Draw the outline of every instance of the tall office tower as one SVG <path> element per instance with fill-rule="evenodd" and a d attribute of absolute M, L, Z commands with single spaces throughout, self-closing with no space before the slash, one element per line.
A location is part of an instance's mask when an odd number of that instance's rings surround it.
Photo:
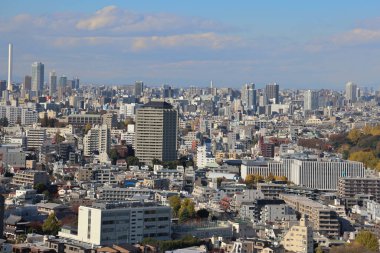
<path fill-rule="evenodd" d="M 31 90 L 37 93 L 35 94 L 38 95 L 43 91 L 44 79 L 44 64 L 40 62 L 34 62 L 32 65 L 32 85 Z"/>
<path fill-rule="evenodd" d="M 80 83 L 80 81 L 78 77 L 77 77 L 73 79 L 74 84 L 72 85 L 74 85 L 73 89 L 79 89 Z"/>
<path fill-rule="evenodd" d="M 347 82 L 349 83 L 346 83 L 346 89 L 345 98 L 350 102 L 356 102 L 357 100 L 357 85 L 351 82 Z"/>
<path fill-rule="evenodd" d="M 90 156 L 94 151 L 98 151 L 100 153 L 98 154 L 104 153 L 108 153 L 110 149 L 111 141 L 111 136 L 110 129 L 106 126 L 108 125 L 102 124 L 104 125 L 97 125 L 89 130 L 87 134 L 85 135 L 83 139 L 84 155 L 86 156 Z"/>
<path fill-rule="evenodd" d="M 10 42 L 9 46 L 8 55 L 8 77 L 7 86 L 7 90 L 12 91 L 13 89 L 12 82 L 13 60 L 13 54 L 12 56 L 13 50 L 13 46 Z"/>
<path fill-rule="evenodd" d="M 304 111 L 310 111 L 315 110 L 317 109 L 319 105 L 318 103 L 319 99 L 319 95 L 317 91 L 315 91 L 309 90 L 305 92 L 304 97 Z"/>
<path fill-rule="evenodd" d="M 66 90 L 67 82 L 67 77 L 63 75 L 59 78 L 58 89 L 58 100 L 64 99 L 63 98 Z"/>
<path fill-rule="evenodd" d="M 142 163 L 151 164 L 153 159 L 157 159 L 163 161 L 172 161 L 177 159 L 177 132 L 178 114 L 171 104 L 164 102 L 153 101 L 144 105 L 137 110 L 136 119 L 136 155 Z"/>
<path fill-rule="evenodd" d="M 136 81 L 135 84 L 134 91 L 134 95 L 137 96 L 141 96 L 143 95 L 144 85 L 142 81 Z"/>
<path fill-rule="evenodd" d="M 268 101 L 272 100 L 274 104 L 278 104 L 279 102 L 279 85 L 275 83 L 273 84 L 267 84 L 265 88 L 265 93 Z"/>
<path fill-rule="evenodd" d="M 0 96 L 3 97 L 3 91 L 7 90 L 7 81 L 5 80 L 0 80 Z"/>
<path fill-rule="evenodd" d="M 49 95 L 51 96 L 55 95 L 54 94 L 57 90 L 57 76 L 55 72 L 56 71 L 53 71 L 49 73 Z"/>
<path fill-rule="evenodd" d="M 256 110 L 256 105 L 257 103 L 255 85 L 254 83 L 249 83 L 251 84 L 245 84 L 242 89 L 241 92 L 241 97 L 244 107 L 244 109 L 248 111 L 249 110 L 255 112 Z"/>
<path fill-rule="evenodd" d="M 24 77 L 23 88 L 23 89 L 29 91 L 31 90 L 32 78 L 31 76 L 27 75 Z"/>

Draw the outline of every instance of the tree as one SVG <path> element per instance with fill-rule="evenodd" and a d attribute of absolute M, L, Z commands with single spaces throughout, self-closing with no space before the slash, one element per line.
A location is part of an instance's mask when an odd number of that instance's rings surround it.
<path fill-rule="evenodd" d="M 348 134 L 348 136 L 347 136 L 350 141 L 355 144 L 358 142 L 362 135 L 362 132 L 358 129 L 354 128 L 356 129 L 352 129 Z"/>
<path fill-rule="evenodd" d="M 139 165 L 140 165 L 139 159 L 136 157 L 132 156 L 128 156 L 126 159 L 128 167 L 130 166 Z"/>
<path fill-rule="evenodd" d="M 44 233 L 50 235 L 57 235 L 60 229 L 60 223 L 54 213 L 51 213 L 48 217 L 44 222 L 42 228 Z"/>
<path fill-rule="evenodd" d="M 196 213 L 197 217 L 200 217 L 198 218 L 204 219 L 209 217 L 209 211 L 207 209 L 201 208 L 203 209 L 199 209 Z"/>
<path fill-rule="evenodd" d="M 111 149 L 110 152 L 110 158 L 112 162 L 112 164 L 113 164 L 115 165 L 118 158 L 119 158 L 117 150 L 114 148 L 115 149 Z"/>
<path fill-rule="evenodd" d="M 92 127 L 91 124 L 87 123 L 85 126 L 84 130 L 84 134 L 87 134 L 89 130 L 91 130 Z"/>
<path fill-rule="evenodd" d="M 323 253 L 323 251 L 321 247 L 319 246 L 318 246 L 315 251 L 315 253 Z"/>
<path fill-rule="evenodd" d="M 265 180 L 268 182 L 271 182 L 275 180 L 275 175 L 274 177 L 273 173 L 269 173 L 269 174 L 266 178 Z"/>
<path fill-rule="evenodd" d="M 4 117 L 0 119 L 0 126 L 5 127 L 7 127 L 9 125 L 9 121 L 8 121 L 7 117 Z"/>
<path fill-rule="evenodd" d="M 181 200 L 179 196 L 177 195 L 173 195 L 175 196 L 172 196 L 168 198 L 169 202 L 169 204 L 171 207 L 173 211 L 173 216 L 176 217 L 178 216 L 179 210 L 181 207 Z"/>
<path fill-rule="evenodd" d="M 195 205 L 193 201 L 191 199 L 187 198 L 182 201 L 180 209 L 178 211 L 179 222 L 184 222 L 190 219 L 191 218 L 195 217 Z"/>
<path fill-rule="evenodd" d="M 39 183 L 35 185 L 34 188 L 37 192 L 39 194 L 43 193 L 46 189 L 47 191 L 47 189 L 46 185 L 42 183 Z"/>
<path fill-rule="evenodd" d="M 369 231 L 365 230 L 361 230 L 357 235 L 354 242 L 360 245 L 369 250 L 377 252 L 379 251 L 379 246 L 378 239 L 374 234 Z"/>
<path fill-rule="evenodd" d="M 378 158 L 375 155 L 373 151 L 357 151 L 350 154 L 349 159 L 349 160 L 354 161 L 362 162 L 368 168 L 375 168 L 378 162 Z"/>

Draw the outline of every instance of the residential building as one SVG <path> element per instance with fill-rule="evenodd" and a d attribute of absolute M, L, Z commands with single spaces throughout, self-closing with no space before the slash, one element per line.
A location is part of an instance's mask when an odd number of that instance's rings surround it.
<path fill-rule="evenodd" d="M 16 172 L 12 180 L 12 183 L 18 186 L 29 186 L 34 187 L 35 185 L 40 183 L 46 185 L 49 183 L 49 176 L 46 171 L 26 170 L 24 171 Z"/>
<path fill-rule="evenodd" d="M 37 96 L 43 89 L 44 81 L 44 64 L 40 62 L 34 62 L 32 65 L 32 85 L 31 90 L 35 92 Z"/>
<path fill-rule="evenodd" d="M 87 124 L 94 125 L 102 124 L 102 118 L 100 114 L 74 114 L 68 116 L 68 124 L 74 125 L 72 126 L 76 128 L 81 127 L 85 127 Z"/>
<path fill-rule="evenodd" d="M 281 243 L 284 247 L 287 252 L 308 253 L 313 253 L 314 251 L 313 238 L 313 231 L 311 227 L 310 227 L 306 218 L 304 217 L 303 216 L 300 220 L 299 225 L 295 225 L 291 227 L 284 237 Z"/>
<path fill-rule="evenodd" d="M 110 149 L 111 141 L 110 129 L 105 125 L 96 125 L 96 126 L 90 129 L 83 139 L 84 153 L 85 156 L 90 156 L 96 150 L 99 154 L 104 153 L 108 153 Z"/>
<path fill-rule="evenodd" d="M 338 193 L 341 198 L 353 198 L 357 195 L 362 194 L 367 194 L 371 195 L 376 202 L 380 202 L 380 178 L 374 177 L 369 178 L 361 177 L 343 177 L 338 179 Z"/>
<path fill-rule="evenodd" d="M 142 163 L 151 164 L 153 159 L 157 159 L 163 161 L 172 161 L 177 159 L 177 131 L 178 115 L 176 110 L 168 103 L 155 101 L 157 102 L 150 102 L 144 105 L 137 110 L 136 121 L 136 155 Z"/>
<path fill-rule="evenodd" d="M 46 140 L 47 139 L 46 130 L 47 129 L 41 129 L 34 128 L 27 130 L 26 134 L 27 136 L 27 147 L 30 148 L 40 148 Z"/>
<path fill-rule="evenodd" d="M 312 111 L 317 109 L 319 105 L 318 106 L 319 99 L 319 95 L 317 91 L 307 90 L 304 94 L 304 111 Z"/>

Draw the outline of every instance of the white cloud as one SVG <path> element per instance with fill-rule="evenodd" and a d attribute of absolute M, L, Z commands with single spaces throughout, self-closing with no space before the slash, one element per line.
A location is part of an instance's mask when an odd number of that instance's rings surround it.
<path fill-rule="evenodd" d="M 227 46 L 235 45 L 241 42 L 241 38 L 235 36 L 223 35 L 219 35 L 215 33 L 209 32 L 210 33 L 189 34 L 185 34 L 169 36 L 158 36 L 144 37 L 134 38 L 132 48 L 136 51 L 147 49 L 159 48 L 160 47 L 166 48 L 181 47 L 187 47 L 185 46 L 194 47 L 206 47 L 212 49 L 221 49 Z"/>
<path fill-rule="evenodd" d="M 357 28 L 347 32 L 337 35 L 332 38 L 332 41 L 337 44 L 361 44 L 375 42 L 380 41 L 380 30 L 374 30 L 361 28 Z"/>
<path fill-rule="evenodd" d="M 97 11 L 92 17 L 78 21 L 76 26 L 78 29 L 91 30 L 89 31 L 94 30 L 112 25 L 115 21 L 117 18 L 117 14 L 118 10 L 116 6 L 107 6 Z"/>

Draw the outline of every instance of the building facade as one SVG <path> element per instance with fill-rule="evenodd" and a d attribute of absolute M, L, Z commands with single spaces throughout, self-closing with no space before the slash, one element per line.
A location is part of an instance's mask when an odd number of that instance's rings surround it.
<path fill-rule="evenodd" d="M 149 102 L 137 110 L 136 121 L 136 155 L 142 163 L 151 164 L 153 159 L 157 159 L 163 161 L 172 161 L 177 159 L 177 131 L 178 115 L 176 110 L 169 103 L 163 102 Z"/>

